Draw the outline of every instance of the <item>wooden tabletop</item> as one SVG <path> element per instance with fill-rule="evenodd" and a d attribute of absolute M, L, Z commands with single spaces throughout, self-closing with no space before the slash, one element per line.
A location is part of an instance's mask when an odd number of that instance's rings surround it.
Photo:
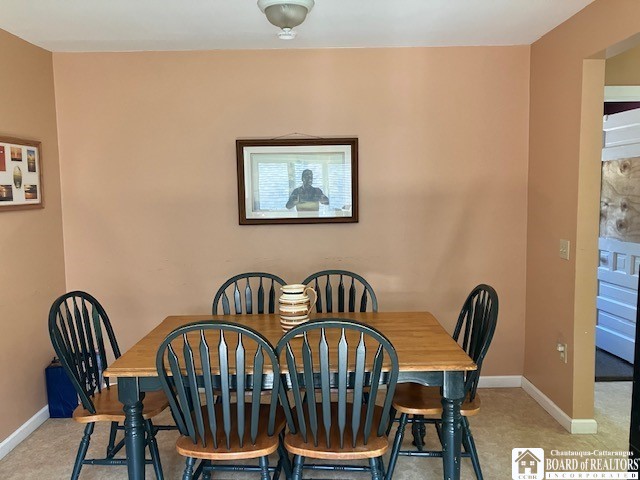
<path fill-rule="evenodd" d="M 371 325 L 386 335 L 395 347 L 398 355 L 400 371 L 457 371 L 476 370 L 476 365 L 443 328 L 432 314 L 425 312 L 367 312 L 365 313 L 347 313 L 315 314 L 312 319 L 327 317 L 352 319 Z M 279 321 L 279 315 L 229 315 L 225 316 L 195 315 L 169 316 L 165 320 L 109 366 L 104 375 L 110 377 L 156 377 L 157 373 L 155 364 L 156 354 L 159 346 L 169 333 L 180 326 L 197 321 L 218 320 L 238 323 L 252 327 L 261 333 L 275 346 L 283 334 Z"/>

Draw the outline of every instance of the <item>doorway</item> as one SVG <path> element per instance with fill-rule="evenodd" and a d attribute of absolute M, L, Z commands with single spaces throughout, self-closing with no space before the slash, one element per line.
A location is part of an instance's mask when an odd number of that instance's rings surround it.
<path fill-rule="evenodd" d="M 640 110 L 637 103 L 612 101 L 605 87 L 605 104 L 604 108 L 600 216 L 598 247 L 599 251 L 597 308 L 595 381 L 632 381 L 633 375 L 635 333 L 638 296 L 637 288 L 640 263 Z"/>

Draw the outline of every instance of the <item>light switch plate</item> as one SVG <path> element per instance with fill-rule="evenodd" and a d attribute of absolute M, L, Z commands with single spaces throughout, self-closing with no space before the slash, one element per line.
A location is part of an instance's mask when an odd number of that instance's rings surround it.
<path fill-rule="evenodd" d="M 557 344 L 557 351 L 559 352 L 560 358 L 563 363 L 567 363 L 567 344 L 559 341 Z"/>
<path fill-rule="evenodd" d="M 569 260 L 570 256 L 570 242 L 569 240 L 561 239 L 560 241 L 559 254 L 560 258 L 567 260 Z"/>

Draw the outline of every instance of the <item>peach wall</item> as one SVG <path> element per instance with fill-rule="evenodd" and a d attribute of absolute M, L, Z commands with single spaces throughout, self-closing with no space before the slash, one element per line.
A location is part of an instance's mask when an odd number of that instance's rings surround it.
<path fill-rule="evenodd" d="M 0 63 L 5 67 L 0 75 L 0 135 L 41 141 L 45 208 L 31 210 L 0 212 L 0 261 L 4 278 L 0 294 L 0 407 L 0 443 L 47 403 L 44 376 L 44 369 L 53 356 L 47 328 L 47 314 L 51 302 L 64 291 L 64 266 L 57 137 L 53 77 L 52 54 L 0 30 Z"/>
<path fill-rule="evenodd" d="M 53 54 L 61 148 L 67 287 L 90 290 L 103 301 L 125 350 L 169 314 L 209 313 L 214 290 L 229 276 L 247 270 L 272 271 L 293 282 L 323 268 L 347 268 L 361 273 L 374 285 L 382 310 L 432 310 L 451 330 L 467 292 L 479 282 L 492 283 L 500 294 L 500 323 L 484 374 L 501 375 L 522 373 L 524 337 L 529 47 L 383 49 L 90 54 Z M 360 146 L 360 223 L 342 225 L 238 226 L 235 141 L 239 137 L 275 137 L 293 132 L 322 136 L 357 135 Z"/>
<path fill-rule="evenodd" d="M 583 61 L 588 58 L 604 58 L 604 50 L 640 31 L 640 3 L 633 0 L 598 0 L 533 44 L 531 50 L 531 98 L 527 246 L 527 292 L 525 376 L 572 418 L 593 418 L 594 335 L 597 253 L 598 189 L 594 187 L 600 167 L 600 141 L 602 90 L 604 85 L 604 60 Z M 558 244 L 560 238 L 570 239 L 574 254 L 570 261 L 559 259 Z M 562 364 L 555 349 L 557 339 L 568 342 L 569 364 Z"/>

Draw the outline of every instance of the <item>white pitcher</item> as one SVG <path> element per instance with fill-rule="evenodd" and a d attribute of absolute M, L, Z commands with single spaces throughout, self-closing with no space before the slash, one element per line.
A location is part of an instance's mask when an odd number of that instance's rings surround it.
<path fill-rule="evenodd" d="M 281 325 L 285 333 L 292 328 L 309 320 L 309 315 L 317 300 L 317 295 L 314 289 L 301 284 L 294 284 L 290 285 L 284 285 L 281 289 L 282 294 L 279 298 L 279 310 L 281 321 Z M 313 301 L 311 302 L 308 292 L 313 293 Z"/>

